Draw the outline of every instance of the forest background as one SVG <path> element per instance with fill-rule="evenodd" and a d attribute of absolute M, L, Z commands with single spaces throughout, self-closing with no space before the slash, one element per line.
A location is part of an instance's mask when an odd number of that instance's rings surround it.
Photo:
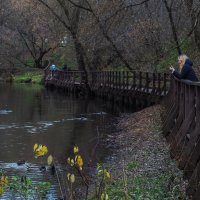
<path fill-rule="evenodd" d="M 10 72 L 14 73 L 25 70 L 44 69 L 50 63 L 54 63 L 60 67 L 67 65 L 69 69 L 74 70 L 90 71 L 95 70 L 140 70 L 154 72 L 168 72 L 169 64 L 176 64 L 178 54 L 185 53 L 189 55 L 194 63 L 195 70 L 199 73 L 200 69 L 200 1 L 198 0 L 84 0 L 0 0 L 0 69 L 1 73 Z"/>

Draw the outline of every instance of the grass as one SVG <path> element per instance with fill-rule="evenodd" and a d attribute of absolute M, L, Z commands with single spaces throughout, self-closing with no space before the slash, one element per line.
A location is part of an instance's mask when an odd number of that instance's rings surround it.
<path fill-rule="evenodd" d="M 154 199 L 161 200 L 183 199 L 187 199 L 181 191 L 181 189 L 179 185 L 179 178 L 173 179 L 170 173 L 166 172 L 158 176 L 154 176 L 148 177 L 145 173 L 135 176 L 128 176 L 127 178 L 128 192 L 129 199 L 138 200 L 142 200 L 146 199 L 150 200 Z M 124 190 L 124 183 L 122 179 L 118 180 L 115 180 L 108 188 L 108 192 L 110 199 L 115 200 L 120 200 L 125 199 Z"/>
<path fill-rule="evenodd" d="M 23 82 L 28 83 L 28 82 L 41 84 L 43 80 L 44 74 L 43 70 L 34 68 L 29 68 L 27 69 L 23 69 L 19 71 L 19 72 L 14 75 L 14 81 L 17 82 Z"/>
<path fill-rule="evenodd" d="M 130 169 L 130 171 L 139 167 L 139 165 L 138 161 L 134 160 L 132 161 L 129 163 L 128 163 L 127 168 L 129 171 Z"/>

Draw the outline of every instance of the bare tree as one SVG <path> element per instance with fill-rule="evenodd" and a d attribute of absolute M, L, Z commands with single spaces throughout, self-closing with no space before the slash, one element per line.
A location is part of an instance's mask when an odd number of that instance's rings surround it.
<path fill-rule="evenodd" d="M 56 10 L 50 3 L 51 2 L 46 2 L 42 0 L 36 0 L 39 2 L 47 8 L 48 8 L 51 13 L 61 22 L 71 36 L 72 39 L 74 44 L 76 55 L 78 65 L 78 69 L 82 71 L 86 72 L 86 58 L 87 60 L 86 54 L 84 48 L 81 43 L 78 36 L 78 29 L 81 11 L 81 9 L 76 7 L 71 8 L 68 2 L 69 1 L 57 0 L 54 2 L 54 6 L 60 6 L 58 7 L 60 8 Z M 84 0 L 79 0 L 79 4 L 82 5 L 84 2 Z M 87 63 L 89 66 L 90 64 L 91 63 Z M 56 5 L 55 4 L 56 1 Z"/>
<path fill-rule="evenodd" d="M 27 61 L 31 59 L 33 61 L 33 65 L 38 68 L 43 68 L 43 59 L 46 55 L 51 53 L 60 45 L 60 41 L 63 35 L 59 35 L 57 29 L 52 28 L 56 25 L 53 23 L 56 23 L 54 19 L 49 19 L 48 15 L 45 14 L 44 9 L 42 10 L 37 8 L 37 5 L 28 0 L 23 1 L 23 5 L 22 7 L 20 1 L 10 0 L 9 8 L 7 3 L 7 9 L 13 14 L 6 17 L 6 24 L 5 22 L 1 31 L 3 32 L 2 37 L 2 42 L 4 50 L 1 54 L 4 58 L 9 57 L 26 66 L 31 66 Z"/>

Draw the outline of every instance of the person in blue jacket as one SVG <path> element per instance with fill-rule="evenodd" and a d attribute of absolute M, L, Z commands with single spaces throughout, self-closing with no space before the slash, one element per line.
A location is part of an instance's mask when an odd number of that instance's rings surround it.
<path fill-rule="evenodd" d="M 50 67 L 50 74 L 49 78 L 50 80 L 54 77 L 55 73 L 53 72 L 56 72 L 58 69 L 56 65 L 54 64 L 53 63 Z"/>
<path fill-rule="evenodd" d="M 50 67 L 51 72 L 52 71 L 56 71 L 57 69 L 56 65 L 54 64 L 53 63 Z"/>
<path fill-rule="evenodd" d="M 179 71 L 175 70 L 173 66 L 170 67 L 170 69 L 172 73 L 176 78 L 180 79 L 184 79 L 192 81 L 198 81 L 198 79 L 192 66 L 193 66 L 193 64 L 191 60 L 184 54 L 183 54 L 179 56 L 178 57 Z"/>

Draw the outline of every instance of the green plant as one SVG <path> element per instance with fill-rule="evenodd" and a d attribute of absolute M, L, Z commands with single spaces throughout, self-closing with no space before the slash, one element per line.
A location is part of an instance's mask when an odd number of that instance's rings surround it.
<path fill-rule="evenodd" d="M 128 176 L 127 181 L 128 189 L 128 193 L 129 199 L 137 200 L 150 199 L 160 199 L 164 200 L 179 199 L 186 199 L 185 195 L 181 192 L 181 187 L 180 189 L 179 182 L 178 178 L 175 182 L 171 182 L 171 174 L 165 173 L 162 175 L 156 176 L 146 176 L 144 172 L 143 174 L 138 175 L 134 176 Z M 124 199 L 124 193 L 123 186 L 124 184 L 122 179 L 119 179 L 109 185 L 108 190 L 109 197 L 114 200 L 117 199 Z"/>
<path fill-rule="evenodd" d="M 27 199 L 31 197 L 31 198 L 36 199 L 44 199 L 46 196 L 48 190 L 50 189 L 51 185 L 49 182 L 37 182 L 37 184 L 33 184 L 32 180 L 29 178 L 25 176 L 20 177 L 14 176 L 13 176 L 10 181 L 9 186 L 8 186 L 10 191 L 11 191 L 16 195 L 14 196 L 19 196 L 22 198 Z"/>
<path fill-rule="evenodd" d="M 127 164 L 127 170 L 133 170 L 138 168 L 139 166 L 139 165 L 138 161 L 135 160 Z"/>
<path fill-rule="evenodd" d="M 109 197 L 107 191 L 107 186 L 110 180 L 111 176 L 107 169 L 103 167 L 105 166 L 98 164 L 97 165 L 97 169 L 96 167 L 97 175 L 97 197 L 102 200 L 106 200 L 110 198 Z"/>

